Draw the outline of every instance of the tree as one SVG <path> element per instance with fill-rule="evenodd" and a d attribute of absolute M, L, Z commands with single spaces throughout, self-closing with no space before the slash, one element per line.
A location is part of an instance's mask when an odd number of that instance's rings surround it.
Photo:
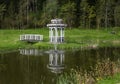
<path fill-rule="evenodd" d="M 117 4 L 116 2 L 114 13 L 114 15 L 115 27 L 119 27 L 120 25 L 120 0 Z"/>
<path fill-rule="evenodd" d="M 37 13 L 37 1 L 35 0 L 21 0 L 19 3 L 19 12 L 17 17 L 18 19 L 18 23 L 17 23 L 19 28 L 26 28 L 35 27 L 36 21 L 35 13 L 36 15 Z"/>
<path fill-rule="evenodd" d="M 80 22 L 81 26 L 85 28 L 89 26 L 87 25 L 88 23 L 88 13 L 87 13 L 89 8 L 89 4 L 88 4 L 87 0 L 82 0 L 80 4 L 81 12 L 82 12 L 81 15 L 81 19 L 80 17 L 81 21 Z"/>
<path fill-rule="evenodd" d="M 115 23 L 115 27 L 119 27 L 120 25 L 120 5 L 115 7 L 114 15 Z"/>
<path fill-rule="evenodd" d="M 96 21 L 97 27 L 98 29 L 103 26 L 103 22 L 105 17 L 104 18 L 105 10 L 105 0 L 97 0 L 96 3 L 95 7 L 96 9 Z"/>
<path fill-rule="evenodd" d="M 88 12 L 88 19 L 89 23 L 88 24 L 88 28 L 94 27 L 95 24 L 93 24 L 94 22 L 94 18 L 96 17 L 95 8 L 94 6 L 90 6 Z M 93 23 L 92 24 L 92 22 L 93 22 Z"/>
<path fill-rule="evenodd" d="M 4 11 L 5 11 L 6 6 L 4 5 L 6 4 L 0 4 L 0 16 L 2 16 Z"/>
<path fill-rule="evenodd" d="M 6 10 L 6 5 L 4 4 L 0 4 L 0 27 L 1 29 L 2 18 L 3 20 L 3 15 Z"/>
<path fill-rule="evenodd" d="M 70 28 L 75 26 L 75 24 L 76 14 L 75 16 L 76 8 L 75 9 L 76 5 L 74 2 L 67 2 L 69 3 L 65 4 L 61 7 L 60 14 L 59 16 L 63 19 L 64 19 L 68 26 L 69 28 L 70 26 Z"/>
<path fill-rule="evenodd" d="M 107 28 L 112 26 L 113 24 L 114 26 L 114 5 L 115 1 L 113 0 L 97 0 L 96 3 L 96 18 L 97 28 L 103 27 Z"/>
<path fill-rule="evenodd" d="M 80 26 L 84 28 L 92 28 L 96 26 L 98 29 L 102 27 L 107 28 L 109 27 L 120 26 L 120 19 L 119 21 L 120 15 L 120 0 L 62 0 L 23 0 L 0 0 L 0 24 L 3 24 L 1 25 L 0 26 L 2 28 L 10 28 L 14 29 L 19 28 L 19 29 L 24 28 L 35 28 L 46 27 L 46 23 L 47 25 L 49 23 L 51 19 L 56 18 L 62 18 L 68 25 L 68 27 L 78 27 Z"/>
<path fill-rule="evenodd" d="M 114 12 L 115 4 L 115 0 L 105 0 L 105 28 L 112 27 L 114 26 Z"/>
<path fill-rule="evenodd" d="M 41 17 L 40 25 L 45 27 L 47 23 L 49 23 L 51 19 L 59 17 L 58 16 L 58 11 L 59 7 L 58 2 L 57 0 L 52 1 L 54 0 L 48 0 L 44 3 L 43 12 L 42 10 L 43 14 L 42 12 Z"/>

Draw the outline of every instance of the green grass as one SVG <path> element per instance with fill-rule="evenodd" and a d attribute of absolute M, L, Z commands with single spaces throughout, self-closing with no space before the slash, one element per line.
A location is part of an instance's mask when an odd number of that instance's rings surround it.
<path fill-rule="evenodd" d="M 116 74 L 112 77 L 103 78 L 102 80 L 99 80 L 97 84 L 120 84 L 120 73 L 119 73 L 117 74 Z"/>
<path fill-rule="evenodd" d="M 32 47 L 32 45 L 25 42 L 20 42 L 19 40 L 19 36 L 22 34 L 34 34 L 32 33 L 37 34 L 43 34 L 44 35 L 44 39 L 48 39 L 47 35 L 48 37 L 48 32 L 47 34 L 48 30 L 44 29 L 40 29 L 42 30 L 0 30 L 0 50 L 4 50 L 8 49 L 6 50 L 12 49 L 25 48 L 29 47 L 27 48 Z"/>
<path fill-rule="evenodd" d="M 67 30 L 66 28 L 65 33 L 65 43 L 59 45 L 59 44 L 57 45 L 59 49 L 72 49 L 79 48 L 90 47 L 90 48 L 94 47 L 98 46 L 96 47 L 111 46 L 120 46 L 120 33 L 118 30 L 116 34 L 113 34 L 109 33 L 113 30 L 109 29 L 111 30 L 89 30 L 77 29 Z M 49 43 L 49 29 L 47 28 L 43 28 L 45 29 L 37 29 L 33 30 L 35 29 L 23 30 L 0 30 L 0 50 L 12 49 L 25 48 L 37 48 L 46 49 L 53 48 L 53 45 Z M 19 36 L 22 34 L 40 34 L 44 36 L 44 38 L 43 42 L 35 43 L 36 44 L 31 44 L 24 42 L 20 42 L 19 40 Z"/>

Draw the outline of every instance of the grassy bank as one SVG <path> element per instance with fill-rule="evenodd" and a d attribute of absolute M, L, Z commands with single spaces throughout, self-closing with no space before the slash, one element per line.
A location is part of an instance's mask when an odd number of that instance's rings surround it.
<path fill-rule="evenodd" d="M 112 77 L 103 78 L 102 80 L 98 81 L 98 83 L 96 84 L 120 84 L 120 73 L 116 74 Z"/>
<path fill-rule="evenodd" d="M 59 44 L 57 45 L 59 49 L 68 49 L 81 48 L 85 47 L 83 48 L 93 48 L 105 46 L 120 46 L 120 33 L 118 30 L 116 34 L 112 33 L 112 30 L 83 30 L 75 29 L 67 30 L 66 28 L 65 33 L 65 43 L 59 45 Z M 52 46 L 49 42 L 49 37 L 48 39 L 49 35 L 48 36 L 49 31 L 48 28 L 44 28 L 46 29 L 37 29 L 33 30 L 35 29 L 29 30 L 0 30 L 0 50 L 4 50 L 23 48 L 39 48 L 46 49 L 53 48 L 53 44 Z M 24 42 L 20 42 L 19 39 L 19 35 L 21 35 L 22 34 L 40 34 L 44 36 L 44 40 L 42 42 L 31 44 Z"/>

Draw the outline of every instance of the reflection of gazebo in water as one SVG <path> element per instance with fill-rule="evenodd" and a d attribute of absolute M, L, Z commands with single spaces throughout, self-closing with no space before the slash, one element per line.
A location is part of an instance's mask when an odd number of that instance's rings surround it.
<path fill-rule="evenodd" d="M 58 51 L 53 50 L 49 51 L 49 65 L 48 63 L 47 68 L 51 70 L 51 72 L 56 73 L 61 73 L 63 71 L 64 67 L 64 52 L 62 51 Z"/>

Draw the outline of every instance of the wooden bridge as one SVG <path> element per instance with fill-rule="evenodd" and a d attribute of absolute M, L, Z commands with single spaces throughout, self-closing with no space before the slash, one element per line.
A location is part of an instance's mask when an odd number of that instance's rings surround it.
<path fill-rule="evenodd" d="M 33 42 L 38 42 L 43 40 L 43 35 L 35 34 L 22 34 L 24 35 L 20 35 L 20 41 Z"/>

